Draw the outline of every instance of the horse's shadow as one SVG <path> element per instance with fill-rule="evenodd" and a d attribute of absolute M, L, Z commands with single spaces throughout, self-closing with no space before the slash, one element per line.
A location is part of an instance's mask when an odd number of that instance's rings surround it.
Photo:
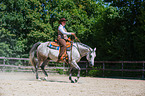
<path fill-rule="evenodd" d="M 72 83 L 70 81 L 66 81 L 54 80 L 47 80 L 43 78 L 39 78 L 42 79 L 38 81 L 41 81 L 52 82 L 65 83 Z"/>
<path fill-rule="evenodd" d="M 38 81 L 42 81 L 51 82 L 64 83 L 68 83 L 72 84 L 72 82 L 70 81 L 64 81 L 60 80 L 62 81 L 58 80 L 47 80 L 43 78 L 39 78 L 42 79 Z M 78 82 L 76 83 L 81 84 L 82 83 Z M 75 83 L 77 82 L 73 82 Z"/>
<path fill-rule="evenodd" d="M 72 83 L 70 82 L 64 81 L 52 80 L 45 80 L 48 82 L 53 82 L 64 83 Z"/>

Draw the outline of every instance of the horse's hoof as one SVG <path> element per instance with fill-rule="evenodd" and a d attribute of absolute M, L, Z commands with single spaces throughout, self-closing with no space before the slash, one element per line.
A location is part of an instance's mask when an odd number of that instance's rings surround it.
<path fill-rule="evenodd" d="M 39 78 L 36 80 L 40 81 L 43 79 Z"/>
<path fill-rule="evenodd" d="M 77 83 L 77 81 L 79 80 L 75 79 L 75 83 Z"/>
<path fill-rule="evenodd" d="M 48 79 L 48 77 L 44 77 L 43 81 L 44 80 L 47 81 Z"/>
<path fill-rule="evenodd" d="M 71 77 L 69 77 L 69 80 L 71 80 Z"/>
<path fill-rule="evenodd" d="M 75 83 L 72 79 L 71 82 L 71 83 Z"/>

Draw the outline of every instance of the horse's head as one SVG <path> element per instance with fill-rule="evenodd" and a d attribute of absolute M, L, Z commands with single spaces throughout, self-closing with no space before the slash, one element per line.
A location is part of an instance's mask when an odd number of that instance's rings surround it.
<path fill-rule="evenodd" d="M 94 66 L 94 60 L 96 56 L 96 51 L 95 53 L 96 49 L 95 47 L 94 49 L 89 51 L 86 57 L 89 63 L 89 66 L 92 67 Z"/>

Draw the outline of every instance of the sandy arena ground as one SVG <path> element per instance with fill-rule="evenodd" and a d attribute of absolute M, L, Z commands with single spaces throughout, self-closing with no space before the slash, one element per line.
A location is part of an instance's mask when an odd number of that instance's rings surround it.
<path fill-rule="evenodd" d="M 78 83 L 70 83 L 69 79 L 68 81 L 68 76 L 63 75 L 59 75 L 49 74 L 49 79 L 46 81 L 39 81 L 35 79 L 35 74 L 33 73 L 8 73 L 0 72 L 0 96 L 145 96 L 145 80 L 139 80 L 121 79 L 101 78 L 85 77 L 81 77 Z M 44 75 L 40 73 L 39 74 L 40 77 L 44 77 Z"/>

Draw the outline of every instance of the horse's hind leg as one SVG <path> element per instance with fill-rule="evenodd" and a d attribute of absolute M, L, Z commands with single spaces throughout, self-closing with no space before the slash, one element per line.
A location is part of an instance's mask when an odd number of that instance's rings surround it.
<path fill-rule="evenodd" d="M 46 77 L 45 78 L 47 81 L 48 75 L 44 68 L 46 68 L 44 67 L 48 64 L 49 60 L 47 58 L 42 64 L 41 66 L 40 66 L 43 72 Z"/>
<path fill-rule="evenodd" d="M 36 79 L 39 79 L 38 74 L 39 63 L 37 63 L 35 67 L 36 77 Z"/>
<path fill-rule="evenodd" d="M 38 61 L 35 67 L 36 77 L 36 79 L 41 80 L 38 75 L 39 64 L 43 63 L 41 62 L 43 61 Z"/>

